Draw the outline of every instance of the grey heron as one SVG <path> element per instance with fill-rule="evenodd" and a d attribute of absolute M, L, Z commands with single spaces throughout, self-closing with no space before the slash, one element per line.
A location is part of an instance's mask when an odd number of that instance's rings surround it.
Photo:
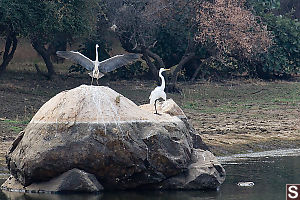
<path fill-rule="evenodd" d="M 98 57 L 98 49 L 99 45 L 97 43 L 96 45 L 96 57 L 95 61 L 93 61 L 79 52 L 71 51 L 57 51 L 56 54 L 60 57 L 67 59 L 69 59 L 74 62 L 80 65 L 90 71 L 93 71 L 88 73 L 92 78 L 91 85 L 93 82 L 93 78 L 97 78 L 97 85 L 98 83 L 98 79 L 102 77 L 107 73 L 112 71 L 125 65 L 130 64 L 134 61 L 140 58 L 141 56 L 140 54 L 128 53 L 130 54 L 117 55 L 103 61 L 99 62 Z"/>
<path fill-rule="evenodd" d="M 159 77 L 160 77 L 162 81 L 161 86 L 157 86 L 151 93 L 149 98 L 150 100 L 150 104 L 155 106 L 155 110 L 156 112 L 153 114 L 160 114 L 157 111 L 156 104 L 157 101 L 161 98 L 165 100 L 166 100 L 166 93 L 164 92 L 165 86 L 165 80 L 162 74 L 162 72 L 170 70 L 171 69 L 160 68 L 159 73 Z"/>

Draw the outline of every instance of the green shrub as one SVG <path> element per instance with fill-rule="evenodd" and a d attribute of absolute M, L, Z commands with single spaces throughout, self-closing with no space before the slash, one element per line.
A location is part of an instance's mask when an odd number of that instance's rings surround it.
<path fill-rule="evenodd" d="M 268 53 L 262 56 L 263 69 L 276 75 L 290 74 L 299 72 L 300 62 L 300 22 L 285 16 L 276 16 L 271 13 L 264 15 L 264 20 L 268 25 L 268 29 L 273 32 L 274 36 L 274 45 L 270 48 Z"/>

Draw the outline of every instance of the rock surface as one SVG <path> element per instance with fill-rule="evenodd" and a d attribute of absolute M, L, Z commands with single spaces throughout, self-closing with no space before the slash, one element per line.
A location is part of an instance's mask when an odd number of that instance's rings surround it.
<path fill-rule="evenodd" d="M 149 105 L 138 106 L 128 99 L 107 87 L 83 85 L 71 90 L 60 93 L 45 103 L 32 119 L 24 131 L 19 136 L 13 144 L 7 155 L 7 163 L 11 173 L 24 187 L 36 183 L 48 181 L 70 170 L 77 168 L 94 175 L 104 189 L 130 189 L 134 188 L 163 189 L 193 189 L 216 188 L 225 180 L 225 171 L 212 154 L 208 150 L 206 146 L 190 125 L 181 109 L 171 100 L 164 102 L 159 111 L 163 115 L 155 115 Z"/>
<path fill-rule="evenodd" d="M 69 191 L 76 192 L 99 192 L 104 189 L 101 184 L 97 180 L 95 176 L 78 169 L 73 169 L 64 173 L 57 177 L 45 182 L 34 183 L 26 187 L 22 185 L 12 176 L 5 181 L 1 187 L 2 189 L 10 191 L 29 191 L 32 193 L 48 193 L 67 192 L 71 192 Z"/>
<path fill-rule="evenodd" d="M 186 118 L 185 114 L 184 113 L 180 107 L 171 99 L 168 99 L 168 100 L 161 102 L 157 102 L 157 107 L 158 113 L 163 114 L 167 114 L 171 116 L 175 116 L 181 118 Z M 149 104 L 145 104 L 145 105 L 138 106 L 143 110 L 146 110 L 153 113 L 155 112 L 155 110 L 154 106 Z"/>

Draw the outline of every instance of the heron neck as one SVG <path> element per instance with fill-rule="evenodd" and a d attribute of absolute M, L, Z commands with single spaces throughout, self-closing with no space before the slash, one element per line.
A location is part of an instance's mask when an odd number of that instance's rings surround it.
<path fill-rule="evenodd" d="M 162 82 L 161 87 L 163 91 L 165 88 L 165 80 L 163 75 L 162 74 L 162 70 L 159 74 L 159 78 L 160 77 Z"/>
<path fill-rule="evenodd" d="M 96 57 L 95 61 L 98 61 L 98 47 L 96 47 Z"/>

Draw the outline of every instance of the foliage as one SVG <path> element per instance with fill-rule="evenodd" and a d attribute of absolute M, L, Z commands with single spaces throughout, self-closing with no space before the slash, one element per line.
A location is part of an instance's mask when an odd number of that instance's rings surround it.
<path fill-rule="evenodd" d="M 261 66 L 265 74 L 264 76 L 268 75 L 277 76 L 284 76 L 299 72 L 300 60 L 300 22 L 296 19 L 292 19 L 288 12 L 287 15 L 276 15 L 273 13 L 280 9 L 280 0 L 267 0 L 263 1 L 253 0 L 248 2 L 254 9 L 257 14 L 261 16 L 262 21 L 267 24 L 268 30 L 272 32 L 273 36 L 274 44 L 270 49 L 268 53 L 261 55 L 261 59 L 259 63 Z"/>
<path fill-rule="evenodd" d="M 89 33 L 93 26 L 91 22 L 94 19 L 91 15 L 93 8 L 89 6 L 93 5 L 93 1 L 75 0 L 48 1 L 30 1 L 30 0 L 26 2 L 31 5 L 31 11 L 33 12 L 26 14 L 31 17 L 27 25 L 28 30 L 26 31 L 31 39 L 38 39 L 40 42 L 47 43 L 57 39 L 57 37 L 62 36 L 72 39 L 72 37 L 82 36 L 84 32 L 85 33 Z"/>
<path fill-rule="evenodd" d="M 240 73 L 247 72 L 256 74 L 260 73 L 280 75 L 293 73 L 299 71 L 299 53 L 300 49 L 299 22 L 291 18 L 291 12 L 286 8 L 287 15 L 274 15 L 280 9 L 280 0 L 238 0 L 151 0 L 125 0 L 59 0 L 55 1 L 31 0 L 0 0 L 0 35 L 8 38 L 8 46 L 12 44 L 16 47 L 16 37 L 28 37 L 32 42 L 33 46 L 42 56 L 49 71 L 52 67 L 50 56 L 54 54 L 57 49 L 65 50 L 67 42 L 71 43 L 75 40 L 83 41 L 79 51 L 91 58 L 95 58 L 95 43 L 100 44 L 100 60 L 108 58 L 108 53 L 111 47 L 103 35 L 114 34 L 119 37 L 123 48 L 129 52 L 142 53 L 148 67 L 147 69 L 138 63 L 129 68 L 123 68 L 114 73 L 112 77 L 118 76 L 127 78 L 133 75 L 144 75 L 149 71 L 157 78 L 157 70 L 161 67 L 173 67 L 172 82 L 176 83 L 178 74 L 184 74 L 193 79 L 198 76 L 205 77 L 210 75 L 221 76 L 227 76 L 232 73 Z M 71 66 L 70 71 L 83 71 L 80 66 Z M 110 31 L 108 27 L 114 27 Z"/>
<path fill-rule="evenodd" d="M 179 49 L 172 46 L 171 51 L 167 57 L 171 57 L 179 54 L 174 51 L 181 52 L 178 57 L 183 58 L 189 54 L 194 53 L 195 55 L 190 61 L 185 64 L 184 68 L 191 77 L 195 78 L 200 68 L 200 76 L 210 75 L 227 77 L 230 73 L 249 71 L 247 64 L 257 61 L 262 53 L 265 53 L 272 44 L 272 36 L 265 26 L 245 5 L 245 1 L 231 0 L 201 1 L 189 1 L 184 3 L 178 0 L 176 6 L 170 8 L 173 19 L 169 19 L 165 26 L 168 30 L 168 35 L 163 42 L 167 42 L 169 38 L 173 44 L 183 43 L 186 46 L 178 45 Z M 168 51 L 163 52 L 168 54 Z M 181 20 L 176 20 L 178 18 Z"/>
<path fill-rule="evenodd" d="M 300 62 L 300 22 L 297 21 L 284 16 L 276 16 L 273 14 L 269 14 L 265 16 L 265 19 L 268 24 L 269 30 L 271 30 L 275 36 L 274 38 L 275 44 L 270 50 L 269 53 L 263 56 L 263 66 L 265 71 L 269 71 L 276 75 L 290 74 L 299 72 Z"/>
<path fill-rule="evenodd" d="M 28 13 L 30 9 L 24 0 L 20 2 L 17 0 L 1 0 L 0 3 L 0 30 L 1 34 L 5 33 L 6 30 L 9 29 L 14 32 L 21 33 L 23 33 L 26 28 L 26 20 L 27 22 L 29 16 Z"/>
<path fill-rule="evenodd" d="M 75 38 L 79 38 L 83 36 L 87 37 L 89 33 L 93 30 L 96 19 L 93 14 L 97 13 L 96 11 L 97 7 L 95 7 L 97 4 L 96 0 L 60 0 L 56 1 L 30 0 L 14 0 L 10 1 L 6 0 L 0 0 L 0 27 L 2 33 L 5 30 L 11 32 L 20 37 L 26 37 L 30 39 L 35 50 L 41 55 L 44 60 L 48 70 L 48 78 L 55 73 L 53 67 L 50 56 L 55 54 L 57 49 L 66 49 L 66 42 L 70 42 Z"/>
<path fill-rule="evenodd" d="M 280 0 L 248 0 L 246 3 L 248 7 L 252 7 L 253 9 L 256 13 L 266 13 L 276 9 L 279 9 L 280 7 Z"/>
<path fill-rule="evenodd" d="M 183 38 L 178 36 L 175 32 L 170 31 L 170 29 L 163 28 L 159 30 L 156 36 L 157 42 L 154 48 L 153 49 L 154 52 L 161 56 L 165 63 L 167 67 L 171 67 L 179 63 L 181 58 L 184 54 L 186 47 L 186 43 L 181 41 L 185 40 Z"/>
<path fill-rule="evenodd" d="M 128 51 L 137 51 L 143 53 L 146 61 L 154 76 L 158 68 L 166 66 L 175 68 L 172 77 L 172 84 L 175 85 L 177 77 L 181 70 L 185 70 L 190 77 L 196 77 L 200 68 L 200 74 L 219 72 L 223 74 L 234 71 L 240 71 L 247 70 L 247 63 L 256 62 L 260 55 L 266 52 L 272 43 L 271 33 L 267 29 L 265 25 L 245 6 L 245 1 L 235 0 L 197 1 L 199 0 L 157 0 L 153 1 L 145 0 L 141 1 L 131 0 L 124 2 L 120 0 L 107 1 L 105 1 L 108 22 L 117 27 L 116 31 L 121 41 L 124 48 Z M 238 65 L 237 62 L 243 63 Z M 209 65 L 210 69 L 206 70 Z M 151 58 L 147 60 L 147 56 Z"/>
<path fill-rule="evenodd" d="M 200 4 L 197 13 L 196 19 L 199 31 L 196 37 L 200 42 L 209 46 L 214 46 L 219 53 L 235 57 L 239 59 L 255 59 L 255 56 L 259 53 L 266 52 L 271 44 L 271 36 L 267 29 L 267 27 L 257 21 L 256 17 L 248 10 L 244 8 L 245 1 L 227 0 L 217 0 L 213 3 L 211 3 L 206 1 Z"/>
<path fill-rule="evenodd" d="M 126 48 L 134 48 L 135 45 L 139 44 L 148 45 L 152 44 L 155 40 L 154 35 L 158 26 L 158 18 L 148 9 L 152 5 L 149 0 L 135 1 L 137 0 L 129 0 L 125 2 L 121 0 L 104 0 L 105 14 L 109 24 L 117 26 L 116 31 L 119 35 L 121 40 L 123 40 L 128 44 L 123 47 Z M 153 3 L 158 2 L 157 0 Z"/>
<path fill-rule="evenodd" d="M 0 12 L 1 26 L 8 26 L 12 28 L 12 30 L 20 34 L 20 36 L 28 36 L 29 38 L 36 39 L 44 43 L 52 41 L 62 34 L 66 36 L 74 36 L 79 35 L 83 32 L 85 33 L 92 28 L 91 24 L 90 7 L 91 0 L 87 2 L 83 0 L 67 0 L 53 1 L 31 0 L 0 0 Z"/>

